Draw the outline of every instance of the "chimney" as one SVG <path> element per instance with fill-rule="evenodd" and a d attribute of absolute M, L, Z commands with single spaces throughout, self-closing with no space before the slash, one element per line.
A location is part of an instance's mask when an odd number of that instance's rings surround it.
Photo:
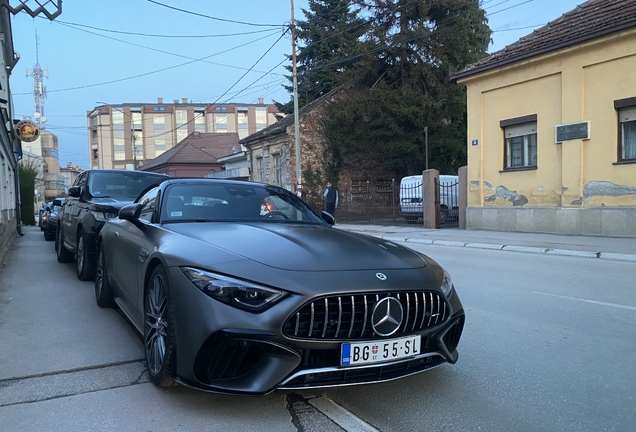
<path fill-rule="evenodd" d="M 182 98 L 182 103 L 186 104 L 187 102 L 188 104 L 188 99 L 186 98 Z"/>
<path fill-rule="evenodd" d="M 177 99 L 173 100 L 174 105 L 175 104 L 178 104 L 180 102 L 178 101 L 180 100 Z"/>
<path fill-rule="evenodd" d="M 258 103 L 260 104 L 264 104 L 264 98 L 258 98 Z"/>
<path fill-rule="evenodd" d="M 163 98 L 159 97 L 157 99 L 157 103 L 159 104 L 163 104 Z"/>
<path fill-rule="evenodd" d="M 200 133 L 199 131 L 195 131 L 193 134 L 193 138 L 200 138 Z"/>

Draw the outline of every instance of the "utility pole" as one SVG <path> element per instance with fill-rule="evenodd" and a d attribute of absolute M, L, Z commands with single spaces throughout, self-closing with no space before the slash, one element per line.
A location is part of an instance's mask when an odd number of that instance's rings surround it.
<path fill-rule="evenodd" d="M 425 137 L 425 169 L 428 170 L 428 126 L 426 126 L 424 127 Z"/>
<path fill-rule="evenodd" d="M 293 90 L 294 112 L 294 131 L 296 176 L 296 195 L 300 197 L 302 196 L 301 161 L 300 154 L 299 122 L 298 93 L 297 75 L 296 52 L 296 32 L 294 16 L 294 0 L 291 0 L 291 24 L 292 46 L 292 57 L 293 79 Z"/>

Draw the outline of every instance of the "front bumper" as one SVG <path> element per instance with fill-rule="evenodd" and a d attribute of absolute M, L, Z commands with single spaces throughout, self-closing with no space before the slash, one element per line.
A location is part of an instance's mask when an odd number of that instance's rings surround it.
<path fill-rule="evenodd" d="M 445 363 L 455 363 L 458 358 L 457 348 L 464 324 L 464 311 L 457 294 L 453 293 L 447 301 L 449 312 L 445 320 L 436 325 L 407 334 L 421 336 L 421 352 L 417 356 L 384 363 L 376 363 L 357 366 L 340 366 L 341 343 L 360 342 L 364 340 L 307 338 L 303 339 L 285 336 L 284 322 L 308 300 L 304 296 L 289 296 L 263 313 L 251 314 L 221 303 L 194 289 L 178 268 L 170 268 L 173 290 L 179 289 L 179 295 L 173 296 L 176 322 L 177 344 L 177 363 L 176 378 L 178 382 L 200 390 L 221 393 L 262 395 L 278 389 L 301 389 L 383 382 L 418 373 Z M 379 342 L 392 337 L 368 339 Z"/>

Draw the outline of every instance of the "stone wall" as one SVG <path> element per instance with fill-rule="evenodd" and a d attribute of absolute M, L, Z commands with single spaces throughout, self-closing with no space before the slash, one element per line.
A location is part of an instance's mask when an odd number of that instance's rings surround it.
<path fill-rule="evenodd" d="M 600 207 L 584 208 L 508 206 L 504 207 L 468 207 L 466 217 L 468 229 L 526 232 L 617 237 L 636 237 L 636 207 Z"/>

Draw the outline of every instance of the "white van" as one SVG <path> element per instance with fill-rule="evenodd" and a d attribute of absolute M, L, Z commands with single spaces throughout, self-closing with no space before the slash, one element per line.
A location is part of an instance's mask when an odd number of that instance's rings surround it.
<path fill-rule="evenodd" d="M 423 216 L 422 197 L 422 175 L 415 175 L 402 178 L 400 184 L 400 208 L 401 214 L 408 223 L 415 223 Z M 439 175 L 440 186 L 447 186 L 445 187 L 440 187 L 440 212 L 443 218 L 448 213 L 448 209 L 458 208 L 458 189 L 456 186 L 458 179 L 458 175 Z"/>

